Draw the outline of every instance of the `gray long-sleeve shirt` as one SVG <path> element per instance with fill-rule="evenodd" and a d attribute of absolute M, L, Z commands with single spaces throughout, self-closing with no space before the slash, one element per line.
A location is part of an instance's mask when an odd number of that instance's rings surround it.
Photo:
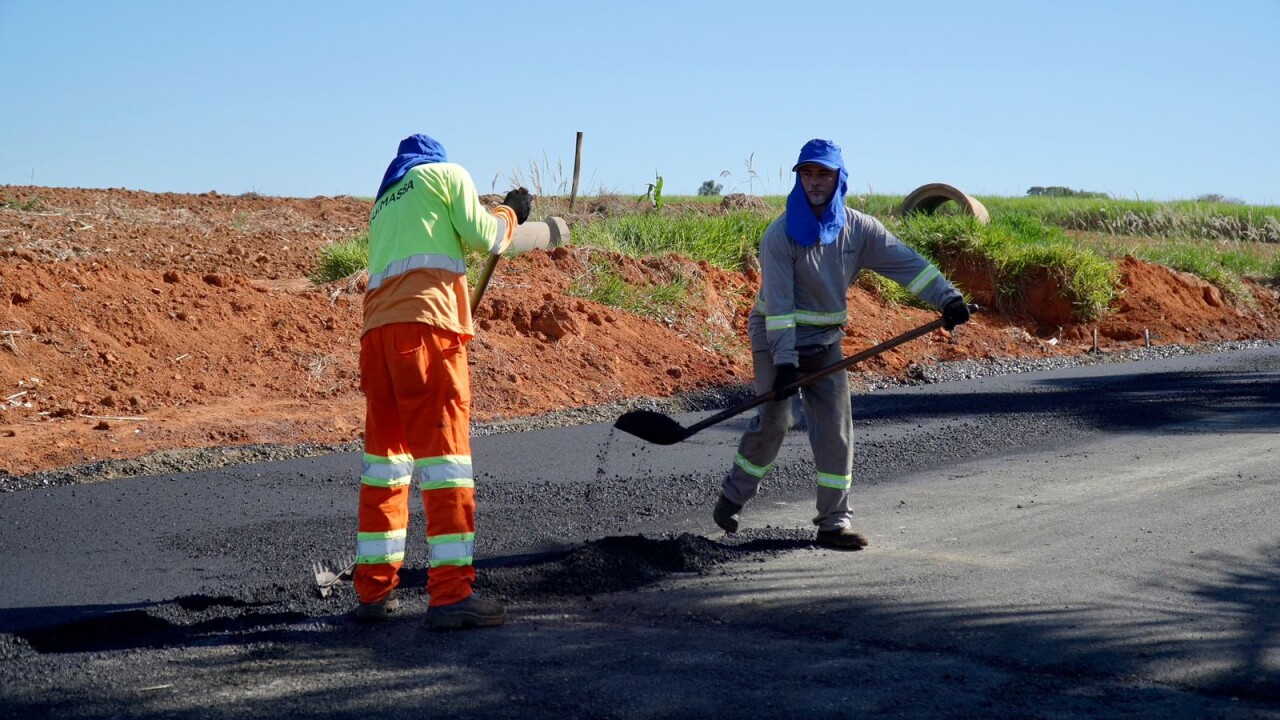
<path fill-rule="evenodd" d="M 749 320 L 749 335 L 753 352 L 768 350 L 775 364 L 798 364 L 797 347 L 830 344 L 839 340 L 847 323 L 847 291 L 862 269 L 869 269 L 896 282 L 921 299 L 939 308 L 961 294 L 930 261 L 903 243 L 874 218 L 846 207 L 848 222 L 837 239 L 828 245 L 798 246 L 787 237 L 784 214 L 771 224 L 762 237 L 760 251 L 762 282 L 759 297 Z"/>

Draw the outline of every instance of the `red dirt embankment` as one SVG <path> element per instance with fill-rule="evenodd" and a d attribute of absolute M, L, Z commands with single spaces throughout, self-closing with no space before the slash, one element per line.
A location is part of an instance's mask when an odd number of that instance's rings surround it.
<path fill-rule="evenodd" d="M 340 284 L 314 288 L 306 279 L 322 246 L 362 230 L 370 203 L 346 197 L 299 199 L 6 186 L 0 189 L 0 332 L 0 468 L 18 474 L 176 448 L 256 443 L 341 443 L 360 437 L 364 418 L 357 369 L 360 297 Z M 619 273 L 633 280 L 684 276 L 696 290 L 696 314 L 659 323 L 571 296 L 567 289 L 587 271 L 588 249 L 564 248 L 501 262 L 477 315 L 478 335 L 470 346 L 475 417 L 483 422 L 644 396 L 661 396 L 750 380 L 750 359 L 742 339 L 757 280 L 753 272 L 727 272 L 673 257 L 640 261 L 611 257 Z M 941 330 L 862 364 L 861 371 L 899 375 L 911 364 L 972 357 L 1022 357 L 1084 353 L 1097 327 L 1102 350 L 1141 345 L 1146 330 L 1157 344 L 1279 337 L 1280 313 L 1273 291 L 1258 286 L 1251 306 L 1236 305 L 1202 280 L 1128 258 L 1121 265 L 1124 291 L 1109 316 L 1092 325 L 1073 324 L 1051 284 L 1028 290 L 1026 302 L 1008 315 L 985 310 L 952 338 Z M 935 318 L 935 313 L 887 305 L 859 286 L 850 291 L 852 319 L 845 350 L 853 352 Z M 983 292 L 981 276 L 953 267 L 958 285 L 977 296 Z"/>

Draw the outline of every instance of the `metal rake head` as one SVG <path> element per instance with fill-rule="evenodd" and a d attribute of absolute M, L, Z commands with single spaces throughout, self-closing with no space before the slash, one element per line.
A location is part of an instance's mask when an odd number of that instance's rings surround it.
<path fill-rule="evenodd" d="M 350 555 L 345 558 L 337 561 L 329 559 L 312 562 L 312 569 L 321 597 L 328 597 L 335 585 L 344 578 L 350 577 L 353 573 L 355 564 L 355 557 Z"/>

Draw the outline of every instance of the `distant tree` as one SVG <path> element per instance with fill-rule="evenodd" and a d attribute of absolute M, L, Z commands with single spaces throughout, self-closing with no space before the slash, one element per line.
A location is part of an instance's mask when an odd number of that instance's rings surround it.
<path fill-rule="evenodd" d="M 706 180 L 700 187 L 696 193 L 700 196 L 716 196 L 720 195 L 723 189 L 723 186 L 713 180 Z"/>
<path fill-rule="evenodd" d="M 1109 197 L 1107 193 L 1079 190 L 1074 190 L 1070 188 L 1059 186 L 1050 186 L 1046 187 L 1038 186 L 1033 186 L 1027 190 L 1027 196 L 1063 197 L 1088 198 L 1105 198 Z"/>
<path fill-rule="evenodd" d="M 1200 202 L 1224 204 L 1234 204 L 1239 205 L 1246 204 L 1242 199 L 1227 197 L 1218 193 L 1209 193 L 1197 197 L 1196 201 Z"/>

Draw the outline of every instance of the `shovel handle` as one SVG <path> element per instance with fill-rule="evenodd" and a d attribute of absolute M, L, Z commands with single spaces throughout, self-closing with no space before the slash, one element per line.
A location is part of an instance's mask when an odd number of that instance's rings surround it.
<path fill-rule="evenodd" d="M 470 311 L 474 313 L 485 291 L 496 266 L 501 256 L 499 255 L 491 255 L 485 265 L 470 298 Z"/>
<path fill-rule="evenodd" d="M 831 374 L 849 367 L 861 361 L 882 353 L 899 345 L 943 327 L 946 322 L 942 317 L 916 328 L 803 376 L 781 389 L 786 390 L 795 389 Z M 765 403 L 778 400 L 778 393 L 772 390 L 766 393 L 703 420 L 687 428 L 685 432 L 686 438 L 706 428 Z"/>

